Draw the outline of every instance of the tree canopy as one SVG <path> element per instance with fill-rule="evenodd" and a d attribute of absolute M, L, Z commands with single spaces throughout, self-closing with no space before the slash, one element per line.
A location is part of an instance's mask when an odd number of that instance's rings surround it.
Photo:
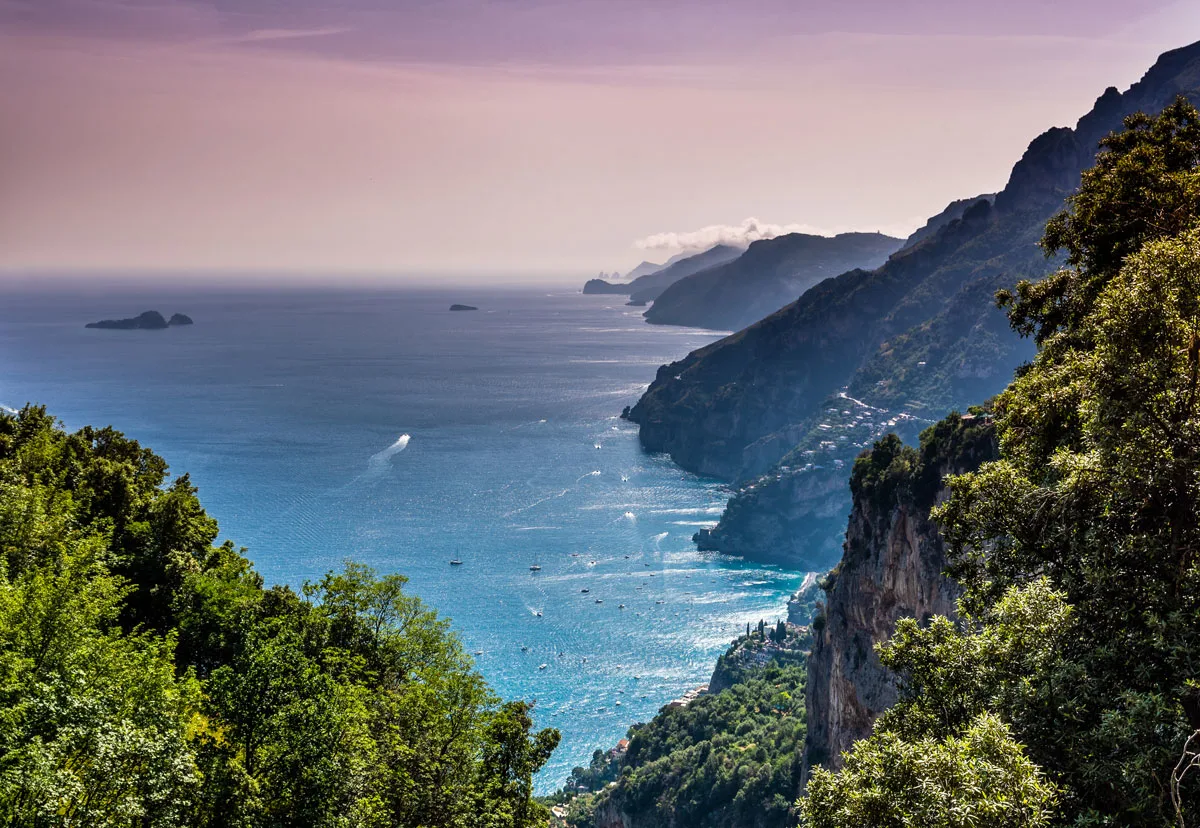
<path fill-rule="evenodd" d="M 205 513 L 186 475 L 169 481 L 165 461 L 112 429 L 87 428 L 68 434 L 41 408 L 30 406 L 15 415 L 0 415 L 0 821 L 13 826 L 279 826 L 515 828 L 545 824 L 544 810 L 532 798 L 532 778 L 558 743 L 557 730 L 534 731 L 529 704 L 500 701 L 486 686 L 445 621 L 405 589 L 406 579 L 350 563 L 297 593 L 286 587 L 266 588 L 247 558 L 229 542 L 216 546 L 217 523 Z"/>
<path fill-rule="evenodd" d="M 1180 771 L 1189 740 L 1200 727 L 1200 565 L 1200 113 L 1181 99 L 1156 117 L 1132 115 L 1123 131 L 1107 138 L 1095 168 L 1085 174 L 1080 190 L 1047 228 L 1044 247 L 1067 252 L 1068 267 L 1052 277 L 1000 297 L 1016 330 L 1037 337 L 1040 352 L 994 403 L 1001 459 L 949 480 L 950 499 L 935 512 L 951 548 L 952 574 L 965 588 L 958 620 L 936 619 L 924 629 L 907 620 L 879 652 L 903 680 L 902 701 L 878 721 L 873 736 L 855 746 L 841 772 L 815 771 L 800 810 L 810 826 L 972 825 L 1185 826 L 1200 824 L 1200 783 Z"/>

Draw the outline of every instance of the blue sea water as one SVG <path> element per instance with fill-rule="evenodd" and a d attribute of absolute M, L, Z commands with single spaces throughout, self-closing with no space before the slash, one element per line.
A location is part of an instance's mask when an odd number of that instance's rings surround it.
<path fill-rule="evenodd" d="M 717 338 L 711 331 L 649 326 L 618 298 L 531 289 L 160 290 L 9 290 L 0 297 L 0 404 L 15 408 L 30 400 L 47 405 L 69 428 L 110 423 L 165 456 L 175 473 L 188 471 L 225 536 L 244 546 L 267 582 L 300 585 L 351 558 L 410 578 L 410 588 L 449 618 L 491 685 L 504 697 L 535 699 L 537 724 L 561 729 L 562 744 L 537 781 L 542 793 L 559 785 L 570 771 L 688 689 L 706 683 L 716 657 L 745 622 L 784 616 L 786 597 L 804 575 L 697 553 L 689 538 L 698 527 L 715 523 L 729 492 L 716 481 L 702 479 L 640 449 L 635 428 L 617 416 L 642 393 L 659 366 Z M 88 331 L 85 321 L 132 315 L 149 308 L 192 315 L 195 326 L 157 331 Z M 478 305 L 478 312 L 449 313 L 452 301 Z"/>

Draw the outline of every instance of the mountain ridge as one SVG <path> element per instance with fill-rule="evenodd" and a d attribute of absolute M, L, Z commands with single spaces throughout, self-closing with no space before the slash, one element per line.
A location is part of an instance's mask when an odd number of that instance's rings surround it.
<path fill-rule="evenodd" d="M 658 295 L 653 305 L 644 315 L 648 322 L 725 330 L 737 330 L 782 307 L 824 278 L 859 267 L 871 269 L 880 265 L 903 244 L 903 240 L 876 233 L 846 233 L 831 237 L 794 233 L 753 242 L 742 255 L 726 263 L 705 269 L 675 281 Z"/>
<path fill-rule="evenodd" d="M 743 253 L 742 248 L 719 244 L 700 252 L 688 255 L 678 254 L 662 266 L 627 283 L 615 283 L 600 279 L 590 279 L 582 290 L 586 294 L 629 295 L 632 303 L 645 303 L 653 300 L 664 290 L 676 281 L 707 268 L 735 259 Z"/>
<path fill-rule="evenodd" d="M 806 458 L 788 454 L 824 429 L 822 403 L 843 390 L 867 407 L 887 412 L 884 423 L 901 416 L 913 419 L 911 431 L 1000 391 L 1014 370 L 1032 354 L 1032 346 L 1010 331 L 991 299 L 995 289 L 1049 273 L 1058 263 L 1045 258 L 1037 245 L 1046 222 L 1078 186 L 1082 171 L 1094 162 L 1100 138 L 1119 127 L 1124 116 L 1140 110 L 1157 112 L 1179 94 L 1200 101 L 1200 43 L 1166 53 L 1124 94 L 1109 86 L 1074 128 L 1053 127 L 1035 138 L 1014 166 L 1004 189 L 993 198 L 976 198 L 955 218 L 913 240 L 875 271 L 850 271 L 817 284 L 793 303 L 738 332 L 659 370 L 653 384 L 625 416 L 638 424 L 645 449 L 666 452 L 685 469 L 735 482 L 739 487 L 717 527 L 697 534 L 702 548 L 803 568 L 822 569 L 833 563 L 850 504 L 844 483 L 847 463 L 881 433 L 861 434 L 859 429 L 818 440 Z M 943 214 L 954 214 L 956 201 Z"/>

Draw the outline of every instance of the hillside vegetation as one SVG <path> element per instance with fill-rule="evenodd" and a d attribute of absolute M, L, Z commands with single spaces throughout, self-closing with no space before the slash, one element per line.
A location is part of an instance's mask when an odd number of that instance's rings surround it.
<path fill-rule="evenodd" d="M 204 511 L 186 475 L 170 481 L 162 458 L 110 428 L 64 432 L 42 408 L 27 407 L 16 415 L 0 414 L 0 822 L 9 826 L 246 826 L 419 826 L 519 828 L 545 824 L 545 811 L 531 800 L 531 778 L 559 741 L 556 730 L 532 732 L 531 709 L 523 702 L 502 703 L 489 690 L 445 622 L 405 590 L 405 579 L 352 564 L 296 591 L 286 587 L 266 587 L 247 559 L 229 541 L 217 546 L 218 526 Z"/>
<path fill-rule="evenodd" d="M 567 824 L 575 828 L 784 828 L 795 824 L 791 800 L 800 780 L 800 753 L 804 738 L 804 658 L 810 641 L 806 627 L 760 627 L 735 641 L 718 665 L 713 682 L 725 689 L 701 696 L 685 706 L 665 706 L 650 722 L 630 728 L 627 752 L 617 757 L 598 752 L 589 768 L 577 768 L 565 788 L 552 800 L 568 804 Z"/>
<path fill-rule="evenodd" d="M 801 806 L 803 824 L 815 828 L 874 826 L 1119 826 L 1184 828 L 1200 823 L 1200 482 L 1200 113 L 1182 98 L 1155 117 L 1136 113 L 1110 138 L 1065 210 L 1049 221 L 1043 243 L 1048 253 L 1064 253 L 1067 267 L 1038 282 L 1024 282 L 999 297 L 1015 330 L 1035 340 L 1039 353 L 994 403 L 1000 458 L 949 480 L 950 499 L 933 511 L 949 546 L 950 573 L 964 588 L 956 619 L 900 620 L 890 641 L 877 648 L 882 662 L 901 678 L 900 700 L 845 757 L 840 771 L 814 770 Z"/>

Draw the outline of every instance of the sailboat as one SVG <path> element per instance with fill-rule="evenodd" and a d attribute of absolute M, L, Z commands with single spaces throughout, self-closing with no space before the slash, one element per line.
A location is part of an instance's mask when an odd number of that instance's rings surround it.
<path fill-rule="evenodd" d="M 457 558 L 450 559 L 449 564 L 452 566 L 459 566 L 463 565 L 463 561 Z"/>

